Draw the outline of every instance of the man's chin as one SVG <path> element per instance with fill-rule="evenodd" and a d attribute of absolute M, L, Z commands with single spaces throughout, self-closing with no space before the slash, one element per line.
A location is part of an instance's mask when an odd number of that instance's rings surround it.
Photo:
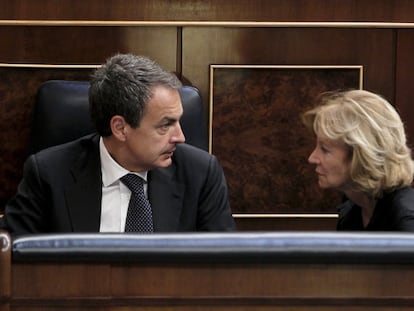
<path fill-rule="evenodd" d="M 159 163 L 158 167 L 167 167 L 171 165 L 172 164 L 172 160 L 171 157 L 166 157 L 166 158 L 161 160 Z"/>

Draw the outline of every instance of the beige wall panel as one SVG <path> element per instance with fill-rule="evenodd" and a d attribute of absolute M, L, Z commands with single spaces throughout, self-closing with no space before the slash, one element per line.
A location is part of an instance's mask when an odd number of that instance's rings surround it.
<path fill-rule="evenodd" d="M 388 29 L 318 28 L 267 28 L 183 27 L 183 43 L 182 72 L 184 77 L 201 90 L 206 105 L 208 104 L 209 78 L 209 64 L 290 65 L 364 65 L 364 87 L 374 90 L 393 100 L 394 92 L 394 85 L 392 80 L 394 71 L 394 30 Z"/>
<path fill-rule="evenodd" d="M 172 71 L 176 71 L 177 47 L 177 27 L 122 27 L 104 26 L 100 27 L 78 26 L 69 27 L 63 26 L 1 26 L 0 31 L 0 37 L 3 43 L 0 47 L 0 63 L 84 64 L 100 64 L 108 57 L 118 52 L 130 52 L 149 56 L 160 62 L 163 66 Z"/>

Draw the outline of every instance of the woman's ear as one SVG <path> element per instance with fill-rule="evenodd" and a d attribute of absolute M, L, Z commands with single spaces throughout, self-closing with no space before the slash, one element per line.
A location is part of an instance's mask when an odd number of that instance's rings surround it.
<path fill-rule="evenodd" d="M 121 141 L 125 141 L 126 137 L 126 128 L 127 124 L 123 116 L 116 115 L 111 118 L 110 123 L 111 130 L 114 137 Z"/>

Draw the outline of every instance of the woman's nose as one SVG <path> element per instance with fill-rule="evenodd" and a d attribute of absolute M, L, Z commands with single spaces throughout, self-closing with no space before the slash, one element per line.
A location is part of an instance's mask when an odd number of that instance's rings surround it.
<path fill-rule="evenodd" d="M 310 154 L 308 158 L 308 162 L 312 164 L 316 164 L 320 162 L 319 161 L 316 154 L 316 149 L 314 149 L 311 154 Z"/>

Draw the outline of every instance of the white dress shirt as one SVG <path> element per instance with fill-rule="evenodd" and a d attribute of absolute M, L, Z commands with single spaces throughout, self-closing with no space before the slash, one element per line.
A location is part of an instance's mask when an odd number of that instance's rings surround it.
<path fill-rule="evenodd" d="M 119 179 L 130 172 L 119 165 L 110 155 L 103 142 L 102 136 L 99 143 L 101 164 L 102 180 L 102 196 L 101 211 L 100 232 L 124 232 L 127 213 L 131 192 L 127 186 L 125 186 Z M 147 181 L 147 172 L 139 172 L 141 173 L 132 172 Z M 145 182 L 144 189 L 145 193 L 147 193 L 147 185 Z"/>

